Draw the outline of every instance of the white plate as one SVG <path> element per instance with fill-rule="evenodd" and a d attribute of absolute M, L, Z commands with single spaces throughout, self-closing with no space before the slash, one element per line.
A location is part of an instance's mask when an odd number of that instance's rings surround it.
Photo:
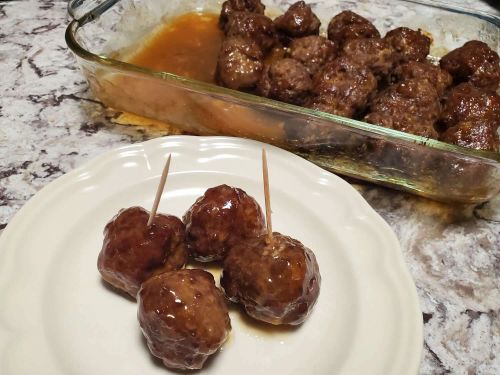
<path fill-rule="evenodd" d="M 178 136 L 158 139 L 118 149 L 101 156 L 51 183 L 27 203 L 10 223 L 0 239 L 0 375 L 63 374 L 168 374 L 149 353 L 142 338 L 136 318 L 136 305 L 105 287 L 96 268 L 97 255 L 100 250 L 104 225 L 120 208 L 136 205 L 150 208 L 166 155 L 172 153 L 171 171 L 159 210 L 180 216 L 207 188 L 224 183 L 242 188 L 264 205 L 260 157 L 263 144 L 235 138 Z M 397 375 L 417 373 L 422 349 L 422 320 L 415 287 L 404 264 L 397 239 L 389 227 L 348 183 L 302 159 L 278 148 L 266 145 L 269 163 L 274 229 L 299 239 L 316 253 L 322 277 L 321 291 L 318 302 L 310 318 L 297 330 L 264 328 L 245 319 L 235 308 L 231 313 L 233 330 L 229 341 L 202 372 L 206 374 L 245 374 Z"/>

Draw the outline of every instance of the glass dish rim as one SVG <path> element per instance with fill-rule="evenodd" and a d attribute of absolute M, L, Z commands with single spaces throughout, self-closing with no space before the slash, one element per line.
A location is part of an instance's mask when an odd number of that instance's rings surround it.
<path fill-rule="evenodd" d="M 73 0 L 68 3 L 68 13 L 73 19 L 67 27 L 65 33 L 65 41 L 71 51 L 84 60 L 115 68 L 121 71 L 136 73 L 175 83 L 180 83 L 198 92 L 202 91 L 217 95 L 241 100 L 248 103 L 297 114 L 331 122 L 353 129 L 388 137 L 396 141 L 401 141 L 429 147 L 430 148 L 462 155 L 469 157 L 485 159 L 489 162 L 500 163 L 500 152 L 476 150 L 443 142 L 433 139 L 415 135 L 356 120 L 286 103 L 231 89 L 166 72 L 158 71 L 139 66 L 102 55 L 94 54 L 78 43 L 75 37 L 76 31 L 87 23 L 92 21 L 121 0 L 106 0 L 78 19 L 74 17 L 74 7 L 82 4 L 85 0 Z M 485 20 L 497 26 L 500 34 L 500 16 L 457 6 L 450 6 L 438 1 L 420 0 L 398 0 L 407 3 L 412 3 L 470 16 Z"/>

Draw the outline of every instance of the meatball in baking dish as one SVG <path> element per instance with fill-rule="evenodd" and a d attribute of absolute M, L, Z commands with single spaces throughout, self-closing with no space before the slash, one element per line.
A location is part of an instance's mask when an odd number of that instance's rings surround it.
<path fill-rule="evenodd" d="M 460 122 L 478 119 L 485 120 L 492 123 L 500 124 L 500 96 L 494 92 L 479 88 L 470 83 L 464 83 L 452 88 L 447 94 L 445 100 L 443 110 L 440 116 L 440 123 L 445 129 L 453 126 Z"/>
<path fill-rule="evenodd" d="M 395 54 L 393 49 L 386 40 L 379 38 L 359 38 L 357 39 L 349 40 L 344 45 L 341 55 L 370 69 L 377 78 L 383 79 L 389 75 L 395 64 Z"/>
<path fill-rule="evenodd" d="M 276 45 L 278 41 L 276 31 L 272 20 L 264 15 L 260 14 L 244 12 L 234 12 L 225 27 L 225 37 L 239 36 L 253 40 L 261 49 L 266 54 L 272 47 Z"/>
<path fill-rule="evenodd" d="M 275 26 L 279 33 L 289 38 L 294 38 L 312 35 L 318 35 L 321 23 L 318 17 L 315 15 L 310 6 L 303 1 L 298 1 L 290 6 L 288 10 L 282 15 L 276 18 L 274 21 Z"/>
<path fill-rule="evenodd" d="M 333 42 L 324 37 L 315 35 L 314 35 L 293 39 L 290 45 L 290 57 L 298 61 L 304 65 L 311 77 L 315 76 L 322 68 L 327 63 L 334 60 L 338 54 L 338 46 Z"/>
<path fill-rule="evenodd" d="M 216 70 L 216 80 L 222 86 L 238 90 L 253 90 L 260 78 L 264 65 L 264 56 L 260 47 L 251 39 L 240 36 L 235 36 L 224 39 L 219 54 Z"/>
<path fill-rule="evenodd" d="M 312 95 L 306 103 L 307 107 L 346 117 L 353 117 L 364 110 L 371 97 L 376 91 L 377 85 L 377 81 L 371 70 L 345 57 L 340 57 L 324 66 L 314 79 L 313 86 Z"/>
<path fill-rule="evenodd" d="M 307 98 L 312 88 L 312 81 L 309 73 L 306 67 L 300 62 L 294 59 L 289 58 L 285 58 L 276 61 L 265 67 L 257 86 L 258 93 L 263 96 L 288 103 L 299 105 L 303 104 Z"/>
<path fill-rule="evenodd" d="M 394 49 L 397 63 L 402 63 L 410 61 L 425 61 L 430 51 L 431 39 L 419 30 L 416 31 L 406 27 L 399 27 L 392 30 L 387 33 L 384 38 L 390 45 Z"/>
<path fill-rule="evenodd" d="M 500 59 L 498 53 L 493 50 L 484 42 L 474 40 L 466 42 L 463 46 L 452 51 L 441 58 L 440 63 L 441 67 L 449 72 L 453 76 L 455 83 L 468 82 L 480 88 L 486 89 L 490 91 L 497 91 L 500 81 Z"/>
<path fill-rule="evenodd" d="M 219 20 L 219 28 L 224 29 L 229 19 L 234 12 L 248 12 L 258 14 L 264 14 L 265 7 L 260 0 L 228 0 L 223 2 Z"/>
<path fill-rule="evenodd" d="M 360 38 L 380 38 L 380 33 L 370 21 L 363 17 L 351 11 L 343 11 L 332 18 L 328 25 L 327 34 L 329 39 L 337 44 L 342 48 L 347 41 Z"/>
<path fill-rule="evenodd" d="M 396 82 L 401 82 L 408 79 L 422 79 L 427 81 L 434 86 L 440 96 L 442 96 L 452 83 L 452 77 L 448 72 L 438 66 L 426 61 L 427 62 L 410 61 L 396 67 L 392 74 L 392 80 Z"/>
<path fill-rule="evenodd" d="M 415 135 L 432 138 L 437 138 L 437 133 L 434 126 L 439 117 L 440 109 L 440 105 L 438 93 L 432 84 L 425 80 L 417 79 L 408 79 L 398 84 L 392 85 L 377 95 L 373 100 L 370 107 L 370 113 L 365 116 L 365 121 L 396 130 L 407 132 Z"/>
<path fill-rule="evenodd" d="M 459 122 L 455 125 L 449 128 L 439 136 L 439 140 L 460 146 L 478 150 L 500 152 L 500 139 L 498 133 L 499 123 L 486 119 L 473 119 Z"/>

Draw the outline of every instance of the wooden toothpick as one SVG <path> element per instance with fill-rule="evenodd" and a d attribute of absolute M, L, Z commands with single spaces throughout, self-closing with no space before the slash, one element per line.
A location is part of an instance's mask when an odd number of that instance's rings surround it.
<path fill-rule="evenodd" d="M 148 228 L 151 225 L 156 214 L 162 194 L 165 186 L 168 175 L 171 159 L 171 154 L 169 154 L 168 158 L 164 167 L 157 190 L 154 202 L 150 214 L 147 224 Z"/>
<path fill-rule="evenodd" d="M 267 157 L 265 149 L 263 147 L 262 152 L 262 161 L 263 179 L 264 185 L 265 207 L 266 214 L 267 234 L 267 242 L 272 244 L 273 238 L 272 226 L 271 213 L 272 213 L 271 208 L 270 198 L 269 185 L 268 168 L 267 161 Z"/>

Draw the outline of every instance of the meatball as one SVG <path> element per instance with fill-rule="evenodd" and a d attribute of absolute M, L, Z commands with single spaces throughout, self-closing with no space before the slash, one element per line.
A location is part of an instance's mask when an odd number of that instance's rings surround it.
<path fill-rule="evenodd" d="M 373 37 L 375 38 L 360 38 L 347 41 L 344 45 L 342 55 L 347 57 L 349 59 L 367 67 L 373 72 L 376 77 L 387 77 L 393 68 L 394 62 L 394 51 L 386 40 Z"/>
<path fill-rule="evenodd" d="M 247 12 L 259 14 L 264 14 L 265 7 L 260 0 L 227 0 L 222 4 L 222 8 L 219 20 L 219 25 L 221 29 L 224 29 L 229 19 L 234 12 Z"/>
<path fill-rule="evenodd" d="M 223 41 L 219 55 L 216 72 L 216 78 L 219 84 L 229 88 L 238 90 L 251 89 L 255 87 L 263 70 L 264 64 L 263 62 L 264 56 L 260 47 L 255 42 L 250 39 L 239 36 L 227 38 Z"/>
<path fill-rule="evenodd" d="M 393 73 L 393 79 L 400 82 L 409 79 L 425 79 L 435 87 L 440 97 L 452 83 L 452 77 L 448 72 L 428 62 L 423 62 L 411 61 L 398 66 Z"/>
<path fill-rule="evenodd" d="M 453 77 L 456 83 L 468 81 L 478 87 L 494 91 L 498 88 L 500 80 L 500 60 L 499 56 L 496 52 L 489 48 L 487 44 L 476 40 L 467 42 L 461 47 L 450 52 L 440 60 L 441 67 L 449 72 Z"/>
<path fill-rule="evenodd" d="M 399 27 L 388 32 L 384 38 L 392 47 L 395 51 L 397 62 L 402 63 L 410 61 L 425 61 L 430 49 L 431 39 L 425 35 L 420 30 L 416 31 L 405 27 Z"/>
<path fill-rule="evenodd" d="M 441 134 L 439 139 L 442 141 L 477 150 L 500 151 L 500 142 L 498 134 L 498 129 L 499 123 L 490 120 L 474 119 L 460 122 L 456 125 L 447 129 L 444 133 Z"/>
<path fill-rule="evenodd" d="M 393 129 L 424 137 L 437 138 L 437 133 L 433 126 L 439 117 L 440 107 L 439 97 L 435 88 L 427 80 L 411 79 L 406 80 L 406 81 L 390 86 L 375 97 L 371 105 L 371 112 L 365 117 L 365 121 Z"/>
<path fill-rule="evenodd" d="M 275 26 L 278 31 L 289 37 L 302 37 L 310 35 L 318 35 L 321 22 L 311 9 L 311 7 L 303 1 L 298 1 L 290 6 L 288 10 L 282 15 L 276 18 L 274 21 Z"/>
<path fill-rule="evenodd" d="M 299 105 L 303 104 L 312 87 L 312 81 L 306 68 L 301 62 L 290 58 L 285 58 L 276 61 L 265 68 L 257 87 L 260 95 L 270 98 L 293 104 Z"/>
<path fill-rule="evenodd" d="M 328 38 L 336 43 L 341 47 L 349 40 L 361 38 L 380 38 L 380 34 L 373 24 L 365 18 L 351 11 L 343 11 L 332 18 L 328 26 Z"/>
<path fill-rule="evenodd" d="M 349 95 L 347 91 L 340 91 L 324 92 L 317 95 L 311 97 L 305 102 L 305 107 L 332 114 L 345 117 L 352 118 L 357 111 L 356 109 L 350 101 L 344 101 L 343 99 L 345 95 Z M 345 83 L 341 81 L 341 85 Z"/>
<path fill-rule="evenodd" d="M 313 95 L 306 104 L 307 107 L 346 117 L 352 117 L 364 110 L 370 98 L 377 88 L 377 81 L 375 77 L 369 69 L 344 57 L 341 57 L 327 64 L 323 69 L 315 78 L 313 84 Z"/>
<path fill-rule="evenodd" d="M 300 62 L 304 65 L 311 76 L 313 76 L 318 73 L 325 64 L 333 60 L 337 57 L 338 49 L 335 43 L 321 36 L 312 35 L 301 38 L 294 39 L 290 45 L 290 57 Z"/>
<path fill-rule="evenodd" d="M 158 275 L 144 282 L 138 294 L 138 319 L 149 348 L 152 354 L 161 359 L 166 367 L 180 369 L 201 369 L 208 356 L 215 353 L 227 339 L 231 329 L 230 320 L 227 307 L 222 293 L 215 285 L 213 276 L 204 270 L 196 269 L 184 269 L 184 270 L 168 272 Z"/>
<path fill-rule="evenodd" d="M 223 259 L 229 249 L 233 246 L 246 238 L 258 236 L 265 231 L 265 222 L 263 213 L 257 202 L 243 190 L 225 185 L 221 185 L 209 189 L 193 204 L 185 214 L 183 218 L 186 228 L 186 241 L 190 255 L 199 261 L 209 261 Z"/>
<path fill-rule="evenodd" d="M 429 121 L 422 120 L 419 116 L 412 113 L 401 111 L 399 112 L 396 111 L 392 112 L 372 112 L 366 115 L 364 119 L 366 122 L 382 126 L 388 128 L 428 138 L 437 139 L 437 133 L 434 127 L 434 123 Z"/>
<path fill-rule="evenodd" d="M 321 280 L 319 269 L 314 253 L 297 240 L 278 233 L 273 233 L 273 243 L 268 245 L 266 235 L 240 242 L 232 248 L 224 261 L 221 283 L 227 298 L 234 302 L 242 304 L 247 312 L 252 318 L 276 325 L 281 324 L 297 325 L 302 323 L 309 315 L 318 298 Z"/>
<path fill-rule="evenodd" d="M 124 291 L 135 298 L 142 283 L 154 274 L 179 269 L 183 267 L 187 261 L 187 251 L 184 243 L 185 227 L 179 218 L 169 215 L 157 214 L 149 228 L 147 224 L 149 212 L 139 206 L 123 209 L 105 226 L 103 245 L 98 257 L 98 269 L 104 280 L 116 288 Z"/>
<path fill-rule="evenodd" d="M 487 91 L 476 87 L 469 83 L 463 83 L 453 88 L 448 94 L 440 118 L 440 124 L 445 128 L 454 126 L 460 122 L 465 121 L 480 119 L 499 124 L 500 122 L 500 96 L 496 93 Z"/>
<path fill-rule="evenodd" d="M 236 36 L 240 36 L 251 39 L 257 43 L 261 48 L 263 52 L 268 52 L 278 41 L 274 25 L 271 19 L 263 15 L 259 14 L 242 12 L 234 12 L 225 27 L 225 33 L 226 37 Z"/>

